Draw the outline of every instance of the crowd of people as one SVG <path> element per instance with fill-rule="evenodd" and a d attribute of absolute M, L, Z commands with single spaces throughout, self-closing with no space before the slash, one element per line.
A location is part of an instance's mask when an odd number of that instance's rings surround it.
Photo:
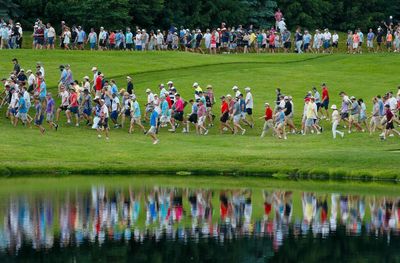
<path fill-rule="evenodd" d="M 231 94 L 219 96 L 221 109 L 216 110 L 217 97 L 214 93 L 212 85 L 206 85 L 206 91 L 202 89 L 199 83 L 193 83 L 193 97 L 184 99 L 172 81 L 168 81 L 166 85 L 160 83 L 156 89 L 146 89 L 145 94 L 138 94 L 135 89 L 132 77 L 126 76 L 126 88 L 118 88 L 116 81 L 108 78 L 96 67 L 92 68 L 91 77 L 86 76 L 80 81 L 74 79 L 70 65 L 61 65 L 59 82 L 57 91 L 54 95 L 47 90 L 44 65 L 38 61 L 35 71 L 22 69 L 15 57 L 12 74 L 2 80 L 5 90 L 2 92 L 0 106 L 7 106 L 6 116 L 15 127 L 20 123 L 28 127 L 33 123 L 44 134 L 46 130 L 43 121 L 47 122 L 49 127 L 57 131 L 60 125 L 60 116 L 64 113 L 67 120 L 66 124 L 78 126 L 83 124 L 97 130 L 99 139 L 105 132 L 105 138 L 109 139 L 110 128 L 125 129 L 130 133 L 134 133 L 136 126 L 145 134 L 150 136 L 155 144 L 159 143 L 158 134 L 161 129 L 166 129 L 170 132 L 176 132 L 178 127 L 182 127 L 182 133 L 189 133 L 192 128 L 197 135 L 207 135 L 219 116 L 219 132 L 245 135 L 246 129 L 254 129 L 256 119 L 264 119 L 264 124 L 261 130 L 261 138 L 270 132 L 277 138 L 286 140 L 288 134 L 298 134 L 307 135 L 312 133 L 319 134 L 323 131 L 323 121 L 331 121 L 333 138 L 339 135 L 343 137 L 345 132 L 338 130 L 339 126 L 348 129 L 348 133 L 356 131 L 373 133 L 379 130 L 382 140 L 400 133 L 394 126 L 399 124 L 400 94 L 400 86 L 397 93 L 390 91 L 372 98 L 372 108 L 369 113 L 367 109 L 367 101 L 340 92 L 341 106 L 330 105 L 330 95 L 326 83 L 322 84 L 321 90 L 315 87 L 305 94 L 303 109 L 301 113 L 301 124 L 295 124 L 295 108 L 292 96 L 283 94 L 280 88 L 276 89 L 276 100 L 270 103 L 266 101 L 264 115 L 254 117 L 254 99 L 250 87 L 245 87 L 242 93 L 239 87 L 233 86 Z M 139 104 L 138 97 L 142 97 L 147 102 L 143 105 Z M 55 98 L 60 98 L 60 103 L 56 106 Z"/>
<path fill-rule="evenodd" d="M 94 185 L 90 191 L 78 191 L 68 192 L 56 199 L 10 197 L 1 208 L 3 219 L 0 229 L 0 252 L 7 252 L 11 254 L 17 254 L 26 241 L 36 251 L 58 247 L 79 246 L 87 242 L 101 246 L 107 241 L 132 241 L 142 243 L 149 238 L 159 243 L 165 240 L 173 241 L 198 242 L 199 238 L 216 240 L 222 244 L 236 238 L 272 238 L 274 251 L 278 251 L 286 239 L 310 235 L 326 238 L 345 228 L 347 235 L 366 235 L 378 238 L 386 237 L 389 243 L 391 235 L 399 236 L 400 218 L 400 197 L 366 196 L 339 194 L 328 194 L 309 192 L 297 192 L 278 190 L 253 191 L 249 189 L 234 189 L 220 190 L 160 187 L 133 188 L 116 190 Z"/>
<path fill-rule="evenodd" d="M 197 28 L 191 29 L 181 26 L 179 29 L 173 26 L 168 30 L 148 30 L 138 27 L 113 30 L 102 27 L 98 29 L 92 28 L 86 30 L 81 26 L 68 26 L 63 20 L 60 25 L 61 31 L 57 34 L 55 28 L 49 23 L 44 23 L 38 18 L 33 27 L 33 38 L 32 49 L 55 49 L 57 40 L 60 48 L 68 50 L 75 49 L 81 50 L 87 48 L 91 50 L 126 50 L 130 51 L 163 50 L 176 50 L 214 54 L 218 53 L 279 52 L 294 52 L 301 53 L 305 52 L 322 53 L 328 53 L 337 52 L 339 45 L 339 34 L 335 31 L 331 32 L 328 28 L 322 29 L 316 29 L 315 32 L 299 27 L 293 33 L 288 29 L 282 13 L 279 8 L 275 13 L 275 25 L 270 28 L 256 28 L 252 25 L 246 26 L 229 26 L 222 22 L 219 28 L 203 29 Z M 348 53 L 362 53 L 363 49 L 369 52 L 400 52 L 400 23 L 395 23 L 390 16 L 389 21 L 374 29 L 370 29 L 364 34 L 360 28 L 348 32 L 346 43 Z M 10 20 L 8 24 L 2 21 L 0 30 L 1 48 L 21 48 L 23 35 L 21 25 Z"/>

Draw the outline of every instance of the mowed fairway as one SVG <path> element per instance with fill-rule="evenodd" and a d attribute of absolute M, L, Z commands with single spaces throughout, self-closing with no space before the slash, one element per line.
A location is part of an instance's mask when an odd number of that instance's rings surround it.
<path fill-rule="evenodd" d="M 30 129 L 21 126 L 13 128 L 5 117 L 5 108 L 0 111 L 0 165 L 4 173 L 53 173 L 58 172 L 97 173 L 170 172 L 187 171 L 205 174 L 211 173 L 234 172 L 249 175 L 256 174 L 286 174 L 304 176 L 315 174 L 333 178 L 350 177 L 399 178 L 400 137 L 381 142 L 377 133 L 371 137 L 368 133 L 346 134 L 344 139 L 332 140 L 330 123 L 322 121 L 325 131 L 320 135 L 289 135 L 286 142 L 270 136 L 259 138 L 264 120 L 257 120 L 255 129 L 248 128 L 246 136 L 220 135 L 217 129 L 219 116 L 219 100 L 213 110 L 218 117 L 208 136 L 195 136 L 193 127 L 190 134 L 169 133 L 163 128 L 159 134 L 160 145 L 152 145 L 151 140 L 136 129 L 134 135 L 129 135 L 126 128 L 117 130 L 111 129 L 111 141 L 97 139 L 96 132 L 85 127 L 67 127 L 63 115 L 59 132 L 49 130 L 43 137 L 36 128 Z M 156 52 L 140 53 L 110 52 L 80 52 L 20 50 L 16 51 L 2 50 L 0 54 L 0 77 L 5 77 L 12 69 L 11 59 L 17 57 L 23 69 L 34 69 L 36 61 L 41 61 L 45 67 L 47 84 L 54 95 L 60 74 L 58 68 L 60 64 L 70 64 L 75 78 L 80 81 L 84 75 L 92 76 L 90 69 L 95 65 L 104 73 L 107 79 L 116 79 L 119 88 L 125 88 L 127 75 L 133 76 L 136 92 L 143 112 L 146 98 L 145 89 L 149 88 L 158 93 L 158 84 L 173 80 L 179 93 L 187 100 L 193 97 L 192 82 L 198 82 L 203 89 L 208 83 L 213 85 L 216 97 L 230 93 L 233 85 L 238 85 L 243 93 L 245 85 L 251 87 L 255 102 L 255 117 L 263 116 L 264 102 L 274 103 L 275 99 L 275 88 L 280 87 L 284 94 L 294 96 L 296 123 L 299 128 L 304 96 L 313 86 L 319 87 L 324 81 L 329 86 L 331 104 L 340 104 L 338 93 L 342 90 L 364 100 L 370 113 L 372 96 L 392 90 L 396 93 L 400 80 L 398 70 L 400 66 L 400 57 L 396 54 L 378 54 L 351 56 L 343 54 L 332 55 L 262 54 L 209 56 L 188 53 Z M 184 112 L 191 112 L 188 105 Z"/>

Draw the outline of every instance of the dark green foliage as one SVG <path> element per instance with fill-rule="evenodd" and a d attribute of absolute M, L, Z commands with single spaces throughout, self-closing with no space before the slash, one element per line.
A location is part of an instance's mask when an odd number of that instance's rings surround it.
<path fill-rule="evenodd" d="M 83 25 L 85 28 L 105 26 L 111 29 L 118 29 L 128 26 L 137 26 L 150 29 L 167 29 L 172 26 L 179 27 L 183 25 L 188 28 L 206 28 L 219 27 L 223 21 L 232 27 L 239 24 L 248 25 L 252 24 L 257 28 L 265 28 L 274 24 L 274 13 L 277 7 L 281 8 L 289 28 L 299 26 L 311 29 L 326 27 L 343 31 L 360 27 L 365 30 L 369 27 L 375 27 L 379 25 L 391 15 L 400 20 L 400 7 L 397 0 L 262 0 L 192 0 L 188 1 L 178 0 L 67 0 L 62 1 L 56 0 L 0 0 L 0 18 L 18 18 L 25 28 L 30 28 L 35 19 L 40 18 L 44 21 L 53 23 L 57 27 L 62 19 L 70 25 L 75 24 Z"/>

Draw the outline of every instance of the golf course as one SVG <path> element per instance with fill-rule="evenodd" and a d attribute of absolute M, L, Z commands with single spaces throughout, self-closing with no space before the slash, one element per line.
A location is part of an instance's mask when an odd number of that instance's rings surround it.
<path fill-rule="evenodd" d="M 213 110 L 216 116 L 215 123 L 207 136 L 197 136 L 192 128 L 190 134 L 182 134 L 179 128 L 176 133 L 170 133 L 164 128 L 158 134 L 161 143 L 152 146 L 151 140 L 136 128 L 134 134 L 128 134 L 128 128 L 118 129 L 111 128 L 109 141 L 98 139 L 95 131 L 82 124 L 80 127 L 68 126 L 63 114 L 58 131 L 51 130 L 45 123 L 47 132 L 42 136 L 36 127 L 28 128 L 21 125 L 14 127 L 6 117 L 6 106 L 0 110 L 0 174 L 7 176 L 45 174 L 168 174 L 266 176 L 297 178 L 359 179 L 372 180 L 399 180 L 400 137 L 390 137 L 385 141 L 380 140 L 378 131 L 374 134 L 355 132 L 333 140 L 330 121 L 322 120 L 323 133 L 304 136 L 290 133 L 287 140 L 279 140 L 269 132 L 264 138 L 260 138 L 263 125 L 264 102 L 272 104 L 276 101 L 275 89 L 280 88 L 283 94 L 293 96 L 295 124 L 300 129 L 304 95 L 315 86 L 320 90 L 321 83 L 327 83 L 331 104 L 341 105 L 340 91 L 344 91 L 350 96 L 364 99 L 369 116 L 372 109 L 371 97 L 391 91 L 396 92 L 400 82 L 398 71 L 400 60 L 399 54 L 366 54 L 358 55 L 336 54 L 255 54 L 205 55 L 181 52 L 122 52 L 39 50 L 0 50 L 0 78 L 7 78 L 13 67 L 11 60 L 17 58 L 22 68 L 34 70 L 36 62 L 40 61 L 45 69 L 45 78 L 48 90 L 52 92 L 58 108 L 57 86 L 60 76 L 59 65 L 70 64 L 74 79 L 81 81 L 84 76 L 92 76 L 91 68 L 97 66 L 107 79 L 114 79 L 119 89 L 126 88 L 126 76 L 133 77 L 134 89 L 143 113 L 146 101 L 145 90 L 149 88 L 155 93 L 159 92 L 158 85 L 172 80 L 183 99 L 188 100 L 193 97 L 192 83 L 198 82 L 203 89 L 210 83 L 213 87 L 216 98 L 232 92 L 232 86 L 237 85 L 242 92 L 248 85 L 254 97 L 254 116 L 256 121 L 255 128 L 245 127 L 247 131 L 244 136 L 219 133 L 220 104 L 218 98 Z M 190 112 L 190 105 L 185 108 L 185 115 Z"/>

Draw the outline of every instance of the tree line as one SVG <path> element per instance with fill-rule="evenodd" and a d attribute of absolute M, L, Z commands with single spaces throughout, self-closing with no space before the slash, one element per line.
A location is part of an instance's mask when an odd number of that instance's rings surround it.
<path fill-rule="evenodd" d="M 122 29 L 128 26 L 136 26 L 149 29 L 167 29 L 173 26 L 177 27 L 184 26 L 188 28 L 206 28 L 219 27 L 222 21 L 234 26 L 241 24 L 247 26 L 251 24 L 258 28 L 266 28 L 274 24 L 274 13 L 278 7 L 282 10 L 287 26 L 291 29 L 300 26 L 311 29 L 318 28 L 329 28 L 343 31 L 360 27 L 365 30 L 369 27 L 375 28 L 390 16 L 400 19 L 400 6 L 396 0 L 263 0 L 124 0 L 35 0 L 0 0 L 0 18 L 7 19 L 12 18 L 21 22 L 25 30 L 30 30 L 35 20 L 39 18 L 46 23 L 50 21 L 57 29 L 62 19 L 70 25 L 81 25 L 87 28 L 104 26 L 110 29 Z"/>

